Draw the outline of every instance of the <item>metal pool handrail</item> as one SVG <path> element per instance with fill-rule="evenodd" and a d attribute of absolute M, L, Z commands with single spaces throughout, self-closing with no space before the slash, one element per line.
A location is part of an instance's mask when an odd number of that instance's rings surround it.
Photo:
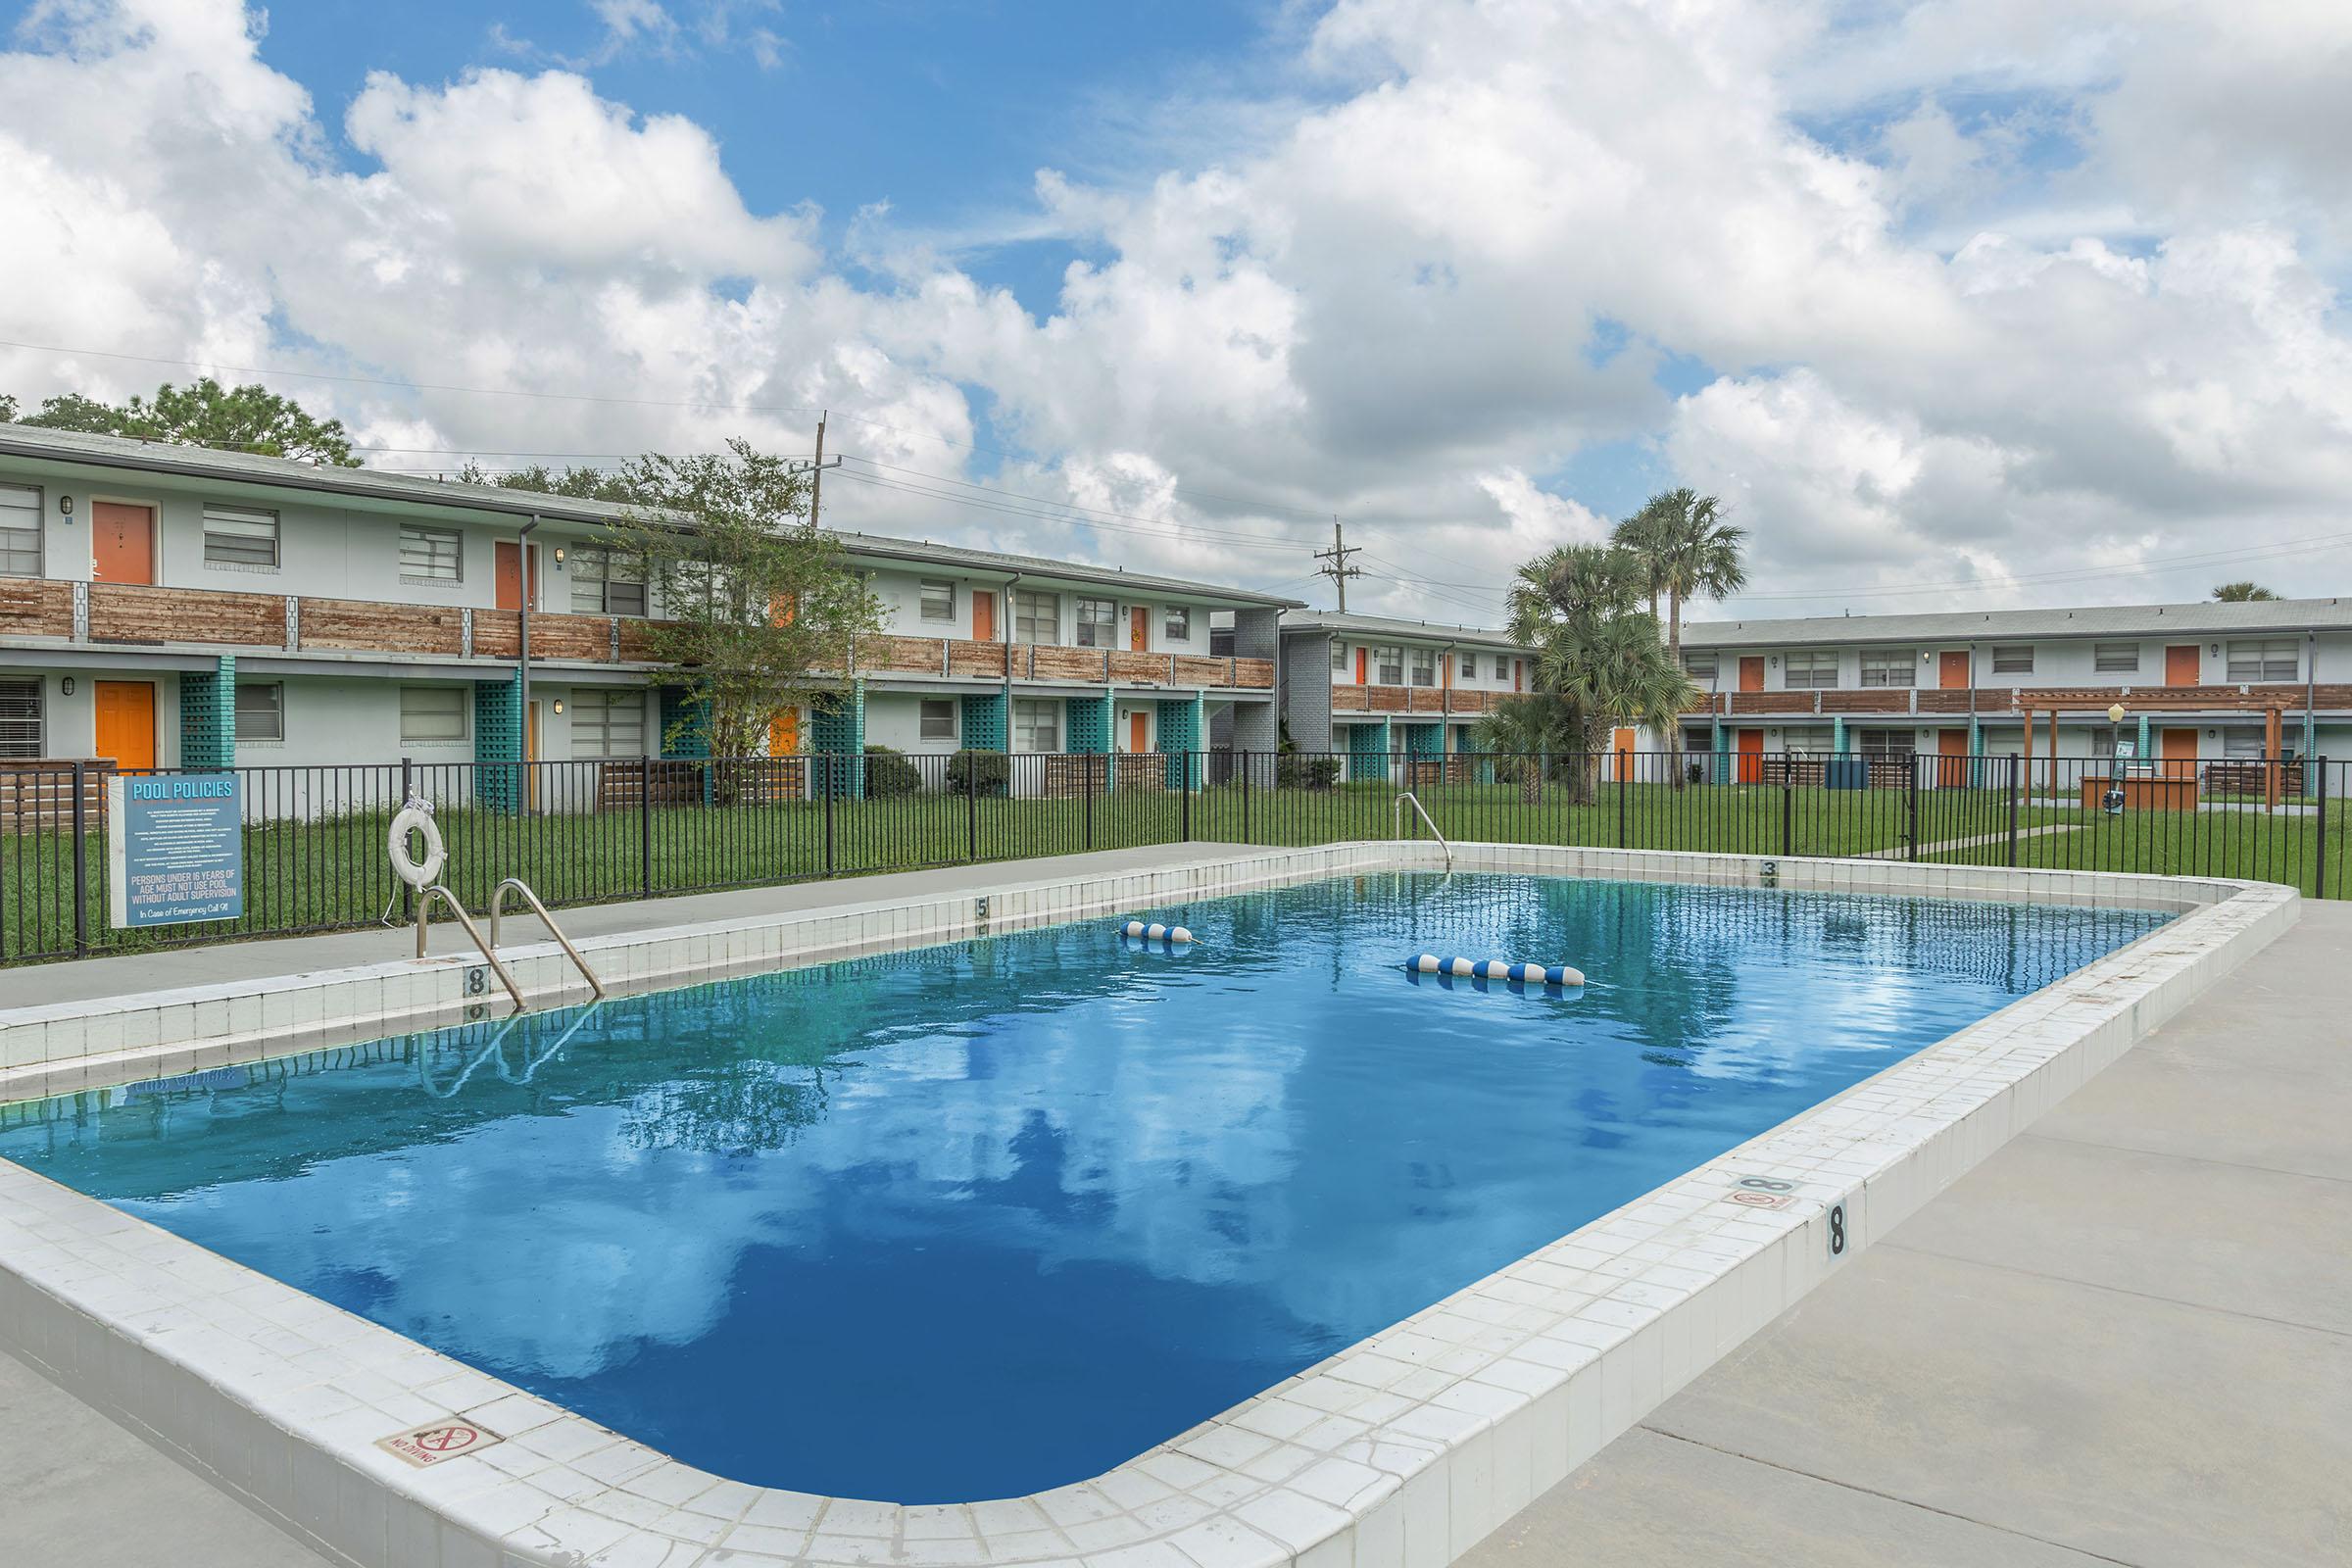
<path fill-rule="evenodd" d="M 601 981 L 579 952 L 564 934 L 532 889 L 518 877 L 508 877 L 499 883 L 494 891 L 489 907 L 490 928 L 489 945 L 493 950 L 498 946 L 501 920 L 506 894 L 511 890 L 520 894 L 590 985 L 595 996 L 601 1000 L 608 994 Z"/>
<path fill-rule="evenodd" d="M 419 891 L 416 924 L 416 957 L 427 957 L 427 937 L 431 905 L 437 897 L 474 943 L 477 949 L 504 985 L 518 1010 L 528 1010 L 525 998 L 511 973 L 495 955 L 494 944 L 485 941 L 472 920 L 447 887 L 433 882 Z"/>
<path fill-rule="evenodd" d="M 1445 854 L 1446 869 L 1450 871 L 1453 867 L 1453 857 L 1450 845 L 1430 817 L 1414 792 L 1406 791 L 1397 794 L 1393 805 L 1392 838 L 1401 839 L 1402 807 L 1408 802 L 1430 833 L 1440 844 Z"/>

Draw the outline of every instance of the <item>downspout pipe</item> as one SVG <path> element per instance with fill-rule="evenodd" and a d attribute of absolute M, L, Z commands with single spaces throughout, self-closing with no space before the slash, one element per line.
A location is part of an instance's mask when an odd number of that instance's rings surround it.
<path fill-rule="evenodd" d="M 530 620 L 536 576 L 530 536 L 542 519 L 535 514 L 518 529 L 518 751 L 524 763 L 523 774 L 525 782 L 524 799 L 528 798 L 528 765 L 536 760 L 530 756 Z"/>
<path fill-rule="evenodd" d="M 1003 585 L 1003 617 L 1001 634 L 1004 651 L 1004 671 L 1003 679 L 1003 693 L 1005 752 L 1008 758 L 1014 753 L 1014 734 L 1011 710 L 1012 654 L 1015 626 L 1013 600 L 1014 587 L 1024 574 L 1015 567 Z"/>

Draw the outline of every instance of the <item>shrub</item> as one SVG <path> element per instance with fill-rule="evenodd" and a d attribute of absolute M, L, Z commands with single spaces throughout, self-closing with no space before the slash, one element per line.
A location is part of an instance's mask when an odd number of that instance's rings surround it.
<path fill-rule="evenodd" d="M 1276 783 L 1280 788 L 1330 789 L 1337 783 L 1343 760 L 1337 757 L 1286 754 L 1277 757 Z"/>
<path fill-rule="evenodd" d="M 865 794 L 870 800 L 914 795 L 921 788 L 921 775 L 915 763 L 894 748 L 873 743 L 865 748 Z"/>
<path fill-rule="evenodd" d="M 955 753 L 950 759 L 947 777 L 949 791 L 958 794 L 973 794 L 984 797 L 1002 797 L 1007 793 L 1009 774 L 1009 760 L 1005 753 L 990 750 L 965 749 Z"/>

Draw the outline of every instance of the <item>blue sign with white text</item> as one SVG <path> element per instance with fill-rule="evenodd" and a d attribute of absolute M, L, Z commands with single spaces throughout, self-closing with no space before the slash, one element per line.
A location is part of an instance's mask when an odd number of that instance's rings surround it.
<path fill-rule="evenodd" d="M 110 779 L 110 886 L 113 925 L 141 927 L 240 918 L 243 911 L 241 784 L 234 774 L 140 775 Z"/>

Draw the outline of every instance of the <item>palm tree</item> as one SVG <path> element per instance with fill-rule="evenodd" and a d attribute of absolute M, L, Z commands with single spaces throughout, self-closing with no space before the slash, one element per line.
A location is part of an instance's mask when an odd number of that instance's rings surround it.
<path fill-rule="evenodd" d="M 1550 694 L 1539 692 L 1502 699 L 1472 725 L 1469 740 L 1480 753 L 1492 754 L 1496 779 L 1517 782 L 1521 804 L 1540 803 L 1545 769 L 1562 765 L 1584 746 L 1581 714 L 1570 705 Z"/>
<path fill-rule="evenodd" d="M 1644 724 L 1662 731 L 1672 730 L 1697 693 L 1659 638 L 1656 620 L 1640 608 L 1645 569 L 1630 552 L 1611 546 L 1560 546 L 1521 567 L 1507 597 L 1512 638 L 1531 651 L 1535 689 L 1561 702 L 1569 710 L 1579 759 L 1575 799 L 1582 805 L 1594 798 L 1598 759 L 1612 725 Z"/>
<path fill-rule="evenodd" d="M 1687 602 L 1697 597 L 1719 602 L 1747 582 L 1740 552 L 1747 531 L 1725 521 L 1720 501 L 1686 487 L 1654 495 L 1636 515 L 1619 524 L 1613 538 L 1636 558 L 1639 571 L 1649 585 L 1653 620 L 1660 588 L 1667 600 L 1666 648 L 1677 669 L 1681 669 L 1682 612 Z M 1669 729 L 1670 771 L 1677 787 L 1683 782 L 1680 722 Z"/>
<path fill-rule="evenodd" d="M 2250 580 L 2240 580 L 2217 585 L 2212 589 L 2212 599 L 2217 602 L 2235 603 L 2276 601 L 2281 597 L 2277 593 Z"/>

